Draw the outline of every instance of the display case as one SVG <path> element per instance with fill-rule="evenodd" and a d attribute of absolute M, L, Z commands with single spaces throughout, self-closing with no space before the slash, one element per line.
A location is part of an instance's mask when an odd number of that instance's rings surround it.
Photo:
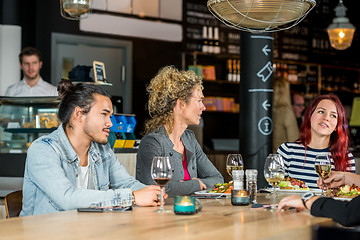
<path fill-rule="evenodd" d="M 0 97 L 0 153 L 26 153 L 27 149 L 33 141 L 41 135 L 50 133 L 58 127 L 60 123 L 57 118 L 57 107 L 59 102 L 56 97 Z"/>

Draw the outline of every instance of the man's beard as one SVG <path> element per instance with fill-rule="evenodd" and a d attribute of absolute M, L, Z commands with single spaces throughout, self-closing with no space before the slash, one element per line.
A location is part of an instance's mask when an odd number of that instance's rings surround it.
<path fill-rule="evenodd" d="M 35 80 L 39 77 L 39 73 L 37 74 L 32 77 L 26 74 L 24 74 L 26 79 L 31 80 L 29 81 L 34 80 Z"/>
<path fill-rule="evenodd" d="M 92 130 L 87 127 L 86 128 L 85 126 L 84 131 L 87 136 L 89 136 L 90 140 L 96 143 L 105 145 L 106 144 L 108 143 L 108 139 L 107 137 L 104 141 L 102 138 L 97 138 L 93 132 Z"/>

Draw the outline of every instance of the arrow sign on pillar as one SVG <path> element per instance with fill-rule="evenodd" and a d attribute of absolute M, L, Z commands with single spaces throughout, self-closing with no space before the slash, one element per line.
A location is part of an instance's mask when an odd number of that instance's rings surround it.
<path fill-rule="evenodd" d="M 268 103 L 268 100 L 265 100 L 262 104 L 262 106 L 267 112 L 268 110 L 271 105 L 271 104 Z"/>
<path fill-rule="evenodd" d="M 262 49 L 263 53 L 267 56 L 268 56 L 268 52 L 271 52 L 271 49 L 268 48 L 268 45 L 265 45 Z"/>

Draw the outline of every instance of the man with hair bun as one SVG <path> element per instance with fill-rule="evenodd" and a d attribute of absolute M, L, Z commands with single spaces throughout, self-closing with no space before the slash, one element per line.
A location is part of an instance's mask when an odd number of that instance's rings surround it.
<path fill-rule="evenodd" d="M 49 213 L 93 206 L 129 206 L 133 205 L 144 206 L 155 206 L 159 205 L 158 195 L 160 195 L 160 187 L 155 185 L 147 186 L 141 183 L 127 173 L 124 167 L 120 164 L 108 143 L 108 137 L 112 123 L 110 118 L 113 113 L 112 103 L 109 94 L 98 85 L 90 84 L 83 84 L 73 85 L 69 80 L 62 80 L 58 87 L 60 102 L 59 106 L 58 117 L 62 124 L 53 132 L 34 141 L 28 150 L 25 168 L 23 190 L 23 206 L 20 215 L 23 216 Z"/>

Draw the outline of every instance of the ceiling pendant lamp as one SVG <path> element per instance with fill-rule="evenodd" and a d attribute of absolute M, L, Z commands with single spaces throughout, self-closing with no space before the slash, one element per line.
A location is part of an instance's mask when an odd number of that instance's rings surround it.
<path fill-rule="evenodd" d="M 79 20 L 87 17 L 90 11 L 91 0 L 60 0 L 60 10 L 61 16 L 67 19 L 72 20 Z"/>
<path fill-rule="evenodd" d="M 353 39 L 354 33 L 356 28 L 350 23 L 348 18 L 346 16 L 346 12 L 347 8 L 343 5 L 343 1 L 341 0 L 340 0 L 338 5 L 335 9 L 335 13 L 336 17 L 334 18 L 332 23 L 331 23 L 327 29 L 331 46 L 336 49 L 338 50 L 342 50 L 346 49 L 350 47 Z"/>
<path fill-rule="evenodd" d="M 305 18 L 308 13 L 313 9 L 316 4 L 315 0 L 208 0 L 207 5 L 210 12 L 223 23 L 231 27 L 241 30 L 248 31 L 253 33 L 272 32 L 288 29 L 296 25 Z"/>

